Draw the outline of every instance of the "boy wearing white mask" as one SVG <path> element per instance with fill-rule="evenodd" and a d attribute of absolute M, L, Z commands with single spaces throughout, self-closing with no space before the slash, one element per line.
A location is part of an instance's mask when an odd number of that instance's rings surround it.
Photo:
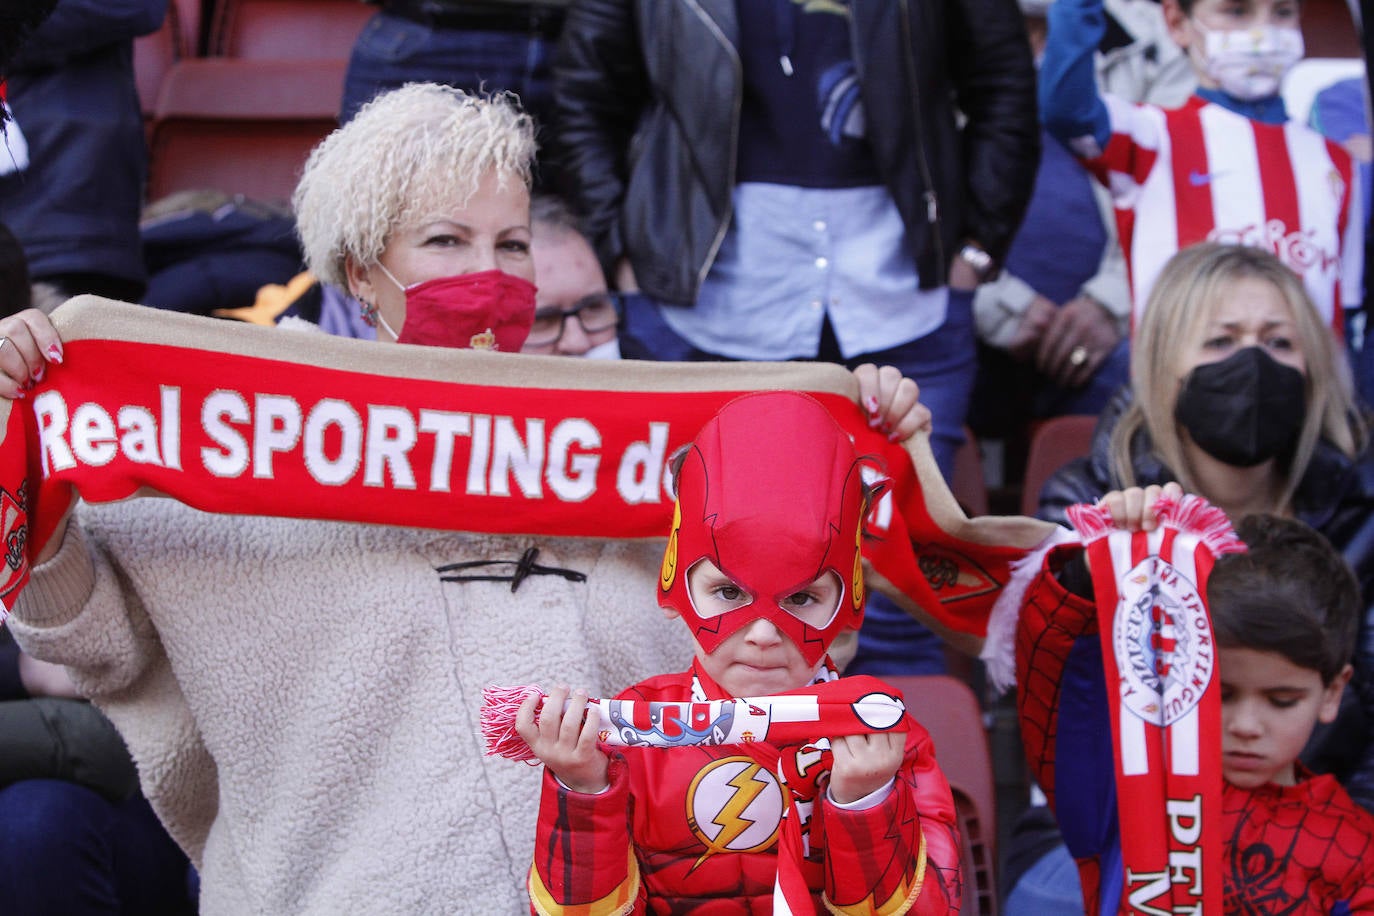
<path fill-rule="evenodd" d="M 1303 55 L 1299 0 L 1162 0 L 1169 35 L 1182 49 L 1198 79 L 1197 93 L 1176 109 L 1126 102 L 1096 90 L 1093 58 L 1104 29 L 1102 0 L 1056 0 L 1049 12 L 1049 35 L 1040 72 L 1040 109 L 1047 129 L 1075 152 L 1112 193 L 1121 241 L 1130 269 L 1134 317 L 1137 322 L 1159 270 L 1178 249 L 1203 241 L 1250 245 L 1271 251 L 1299 275 L 1325 320 L 1339 330 L 1344 310 L 1361 304 L 1364 221 L 1355 173 L 1348 153 L 1310 129 L 1289 120 L 1278 90 L 1283 77 Z"/>

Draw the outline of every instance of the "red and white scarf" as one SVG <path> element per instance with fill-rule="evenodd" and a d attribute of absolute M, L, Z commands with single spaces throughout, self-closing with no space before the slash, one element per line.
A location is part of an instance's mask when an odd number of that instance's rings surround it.
<path fill-rule="evenodd" d="M 1162 499 L 1154 506 L 1160 525 L 1152 532 L 1129 532 L 1115 528 L 1105 507 L 1081 505 L 1069 508 L 1069 519 L 1084 543 L 1092 573 L 1109 698 L 1116 778 L 1123 875 L 1120 913 L 1221 913 L 1222 905 L 1220 682 L 1216 674 L 1216 650 L 1205 600 L 1207 579 L 1218 556 L 1245 550 L 1222 511 L 1191 494 L 1178 501 Z"/>
<path fill-rule="evenodd" d="M 872 512 L 863 554 L 892 589 L 957 631 L 980 635 L 1009 566 L 1025 549 L 973 542 L 951 533 L 967 526 L 931 459 L 920 461 L 920 480 L 907 452 L 867 426 L 851 375 L 835 365 L 793 363 L 680 366 L 637 362 L 614 363 L 375 344 L 182 315 L 81 296 L 51 316 L 63 339 L 64 358 L 22 400 L 0 401 L 0 537 L 4 544 L 0 598 L 7 612 L 28 579 L 29 560 L 51 536 L 76 491 L 88 502 L 107 502 L 157 492 L 209 512 L 340 520 L 472 532 L 604 538 L 664 537 L 671 527 L 673 501 L 664 481 L 667 458 L 727 402 L 746 390 L 789 389 L 811 392 L 855 439 L 857 450 L 881 463 L 893 484 Z"/>
<path fill-rule="evenodd" d="M 886 684 L 872 677 L 858 676 L 823 682 L 786 694 L 758 697 L 721 699 L 660 702 L 592 698 L 588 703 L 588 714 L 600 717 L 599 741 L 607 747 L 644 747 L 667 748 L 709 745 L 745 745 L 756 743 L 787 745 L 810 742 L 821 735 L 836 736 L 907 730 L 904 702 Z M 535 686 L 513 687 L 490 686 L 484 689 L 481 724 L 487 755 L 528 762 L 537 758 L 514 730 L 515 712 L 531 691 L 540 695 L 540 711 L 546 694 Z"/>

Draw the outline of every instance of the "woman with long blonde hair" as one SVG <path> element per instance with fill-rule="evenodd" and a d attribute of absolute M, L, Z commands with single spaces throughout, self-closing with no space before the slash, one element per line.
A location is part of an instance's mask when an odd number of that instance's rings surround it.
<path fill-rule="evenodd" d="M 1160 274 L 1132 341 L 1130 388 L 1119 393 L 1100 418 L 1090 454 L 1065 466 L 1048 481 L 1040 495 L 1040 517 L 1064 523 L 1068 505 L 1094 502 L 1110 491 L 1176 481 L 1222 508 L 1235 524 L 1251 513 L 1275 513 L 1300 519 L 1323 534 L 1341 553 L 1360 581 L 1364 604 L 1352 688 L 1345 691 L 1336 722 L 1318 728 L 1302 754 L 1303 763 L 1317 772 L 1334 773 L 1361 805 L 1374 811 L 1374 638 L 1374 469 L 1366 418 L 1355 401 L 1345 353 L 1310 301 L 1300 280 L 1275 257 L 1259 249 L 1203 243 L 1177 253 Z M 1059 847 L 1038 859 L 1012 891 L 1019 904 L 1034 900 L 1039 913 L 1052 901 L 1079 901 L 1073 861 Z M 1031 821 L 1017 827 L 1023 849 L 1046 843 L 1052 827 Z"/>

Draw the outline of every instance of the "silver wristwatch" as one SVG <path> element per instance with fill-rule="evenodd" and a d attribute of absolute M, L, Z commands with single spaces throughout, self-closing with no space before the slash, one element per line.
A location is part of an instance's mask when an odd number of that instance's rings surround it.
<path fill-rule="evenodd" d="M 958 256 L 971 266 L 980 282 L 985 281 L 991 277 L 994 272 L 995 265 L 992 256 L 976 245 L 969 243 L 960 248 Z"/>

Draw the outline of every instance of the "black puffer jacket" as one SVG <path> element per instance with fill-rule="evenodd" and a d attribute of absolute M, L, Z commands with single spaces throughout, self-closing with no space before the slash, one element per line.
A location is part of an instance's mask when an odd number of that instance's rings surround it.
<path fill-rule="evenodd" d="M 1367 448 L 1353 462 L 1331 445 L 1321 443 L 1294 496 L 1294 515 L 1322 533 L 1340 551 L 1360 581 L 1366 608 L 1357 639 L 1354 680 L 1346 691 L 1337 720 L 1329 726 L 1319 726 L 1302 757 L 1316 771 L 1335 773 L 1352 795 L 1365 807 L 1374 812 L 1374 449 Z M 1049 479 L 1041 492 L 1039 517 L 1064 524 L 1068 505 L 1093 501 L 1122 484 L 1111 471 L 1110 442 L 1112 433 L 1130 402 L 1130 393 L 1124 390 L 1109 404 L 1095 430 L 1091 455 L 1071 462 Z M 1130 448 L 1137 485 L 1162 484 L 1176 478 L 1154 452 L 1147 433 L 1138 433 Z"/>
<path fill-rule="evenodd" d="M 691 305 L 727 230 L 731 213 L 742 90 L 735 0 L 583 0 L 570 8 L 555 61 L 555 97 L 559 112 L 561 162 L 607 269 L 627 254 L 643 291 L 661 300 Z M 878 168 L 902 216 L 924 286 L 943 286 L 951 260 L 965 238 L 976 240 L 1000 262 L 1028 203 L 1039 159 L 1034 70 L 1022 17 L 1014 0 L 850 0 L 854 53 L 864 101 L 868 137 Z M 968 120 L 956 129 L 956 107 Z"/>

